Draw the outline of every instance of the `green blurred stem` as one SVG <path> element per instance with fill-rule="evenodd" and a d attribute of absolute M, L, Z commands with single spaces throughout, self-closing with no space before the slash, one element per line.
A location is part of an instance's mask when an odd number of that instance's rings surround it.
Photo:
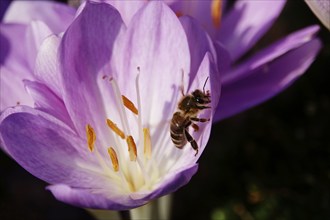
<path fill-rule="evenodd" d="M 165 220 L 169 219 L 171 210 L 171 201 L 172 197 L 171 195 L 167 195 L 151 202 L 145 205 L 135 209 L 132 209 L 131 212 L 132 220 L 146 219 L 147 220 Z"/>
<path fill-rule="evenodd" d="M 95 219 L 100 220 L 167 220 L 170 218 L 171 206 L 171 201 L 172 197 L 171 195 L 167 195 L 151 202 L 143 206 L 131 210 L 123 211 L 118 212 L 109 210 L 104 210 L 86 209 Z"/>

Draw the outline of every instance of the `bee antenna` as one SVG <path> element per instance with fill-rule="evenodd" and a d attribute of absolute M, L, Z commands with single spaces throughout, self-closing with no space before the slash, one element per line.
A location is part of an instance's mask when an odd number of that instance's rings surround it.
<path fill-rule="evenodd" d="M 184 71 L 185 70 L 181 69 L 182 76 L 181 80 L 181 84 L 180 88 L 182 96 L 186 95 L 184 93 Z"/>
<path fill-rule="evenodd" d="M 203 86 L 203 93 L 205 93 L 205 87 L 207 82 L 209 78 L 210 77 L 207 77 Z"/>

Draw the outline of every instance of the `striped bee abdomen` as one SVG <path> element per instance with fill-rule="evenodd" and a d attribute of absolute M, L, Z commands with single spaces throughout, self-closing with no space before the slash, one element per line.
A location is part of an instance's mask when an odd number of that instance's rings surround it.
<path fill-rule="evenodd" d="M 188 120 L 184 117 L 182 116 L 180 112 L 176 112 L 173 116 L 170 127 L 170 132 L 172 141 L 176 147 L 181 148 L 187 143 L 187 140 L 185 134 L 185 130 L 190 124 L 190 120 Z"/>

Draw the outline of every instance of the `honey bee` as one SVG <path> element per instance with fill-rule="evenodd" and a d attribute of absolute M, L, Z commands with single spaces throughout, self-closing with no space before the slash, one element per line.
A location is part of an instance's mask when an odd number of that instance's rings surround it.
<path fill-rule="evenodd" d="M 177 148 L 182 149 L 188 141 L 191 145 L 191 146 L 196 152 L 195 157 L 198 153 L 198 146 L 196 142 L 187 129 L 191 126 L 195 129 L 193 130 L 198 132 L 199 126 L 193 122 L 206 122 L 211 119 L 199 118 L 197 117 L 199 112 L 211 107 L 207 105 L 211 102 L 209 90 L 205 92 L 205 87 L 208 77 L 205 82 L 203 87 L 203 91 L 198 89 L 194 90 L 191 94 L 185 95 L 184 96 L 183 87 L 181 91 L 183 96 L 179 102 L 177 110 L 173 115 L 170 126 L 170 131 L 171 139 L 174 144 Z"/>

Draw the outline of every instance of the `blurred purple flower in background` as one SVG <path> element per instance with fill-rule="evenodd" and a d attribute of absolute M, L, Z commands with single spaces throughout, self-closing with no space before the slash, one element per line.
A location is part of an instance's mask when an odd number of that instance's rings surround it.
<path fill-rule="evenodd" d="M 182 1 L 172 0 L 167 2 L 178 16 L 189 15 L 195 18 L 209 34 L 213 40 L 218 54 L 218 66 L 222 80 L 221 96 L 215 117 L 214 122 L 231 116 L 254 106 L 269 99 L 289 86 L 305 72 L 314 60 L 321 47 L 321 42 L 316 36 L 319 26 L 311 26 L 285 37 L 252 55 L 246 56 L 251 48 L 257 43 L 270 28 L 280 14 L 286 2 L 285 0 L 267 1 L 259 1 L 237 0 L 232 7 L 229 5 L 229 1 L 211 0 L 213 1 Z M 110 0 L 94 0 L 108 2 L 113 5 L 120 11 L 124 21 L 129 22 L 133 15 L 144 2 L 140 1 L 135 2 L 134 8 L 128 1 L 121 2 Z"/>
<path fill-rule="evenodd" d="M 9 42 L 1 41 L 6 45 L 13 46 L 1 67 L 2 75 L 0 79 L 6 83 L 1 98 L 4 107 L 12 105 L 1 113 L 0 121 L 1 147 L 6 152 L 23 167 L 35 176 L 51 184 L 48 188 L 58 200 L 81 207 L 118 210 L 134 208 L 145 204 L 151 200 L 170 193 L 185 185 L 197 170 L 196 162 L 204 149 L 209 137 L 212 123 L 200 124 L 199 131 L 191 133 L 199 147 L 198 156 L 189 146 L 180 151 L 173 144 L 170 137 L 170 121 L 179 101 L 183 82 L 184 93 L 189 94 L 197 88 L 202 89 L 206 80 L 205 90 L 210 91 L 211 97 L 211 108 L 204 111 L 203 116 L 212 120 L 220 95 L 219 77 L 215 62 L 213 45 L 208 39 L 206 33 L 200 28 L 184 25 L 192 23 L 191 18 L 179 19 L 168 6 L 160 2 L 152 2 L 143 6 L 126 27 L 119 14 L 112 6 L 102 3 L 87 3 L 74 19 L 71 9 L 61 5 L 46 2 L 41 6 L 32 3 L 28 6 L 21 2 L 16 4 L 29 8 L 30 13 L 42 6 L 49 13 L 45 18 L 52 19 L 48 23 L 41 14 L 39 18 L 44 21 L 33 21 L 30 25 L 18 24 L 1 24 L 1 32 Z M 26 34 L 30 48 L 17 48 L 23 35 Z M 19 85 L 19 79 L 24 79 L 24 85 L 32 100 L 24 98 L 23 85 Z M 190 37 L 192 32 L 201 38 L 197 41 Z M 21 89 L 18 94 L 9 95 L 17 87 Z M 12 14 L 8 13 L 5 18 L 5 22 L 9 22 Z M 63 23 L 55 23 L 59 18 L 63 19 Z M 51 33 L 66 31 L 57 35 Z M 16 81 L 11 80 L 14 74 Z M 21 102 L 17 107 L 15 102 Z"/>

